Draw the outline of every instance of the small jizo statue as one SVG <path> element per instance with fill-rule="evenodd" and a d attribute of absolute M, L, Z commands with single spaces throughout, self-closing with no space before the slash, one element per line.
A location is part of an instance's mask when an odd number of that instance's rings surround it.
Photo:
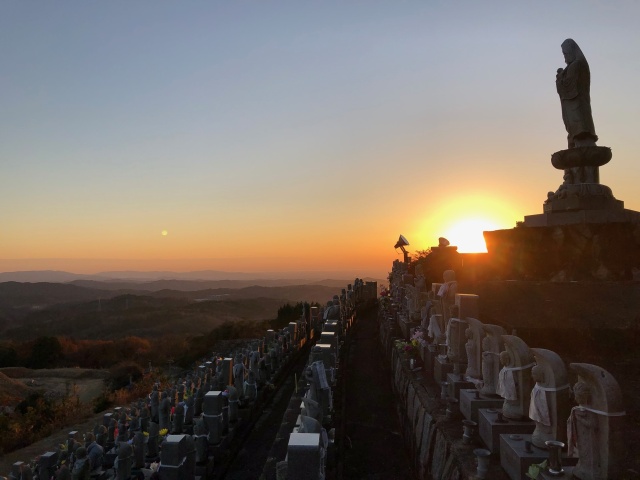
<path fill-rule="evenodd" d="M 499 358 L 500 352 L 504 350 L 504 343 L 501 336 L 505 334 L 504 329 L 500 326 L 488 324 L 484 324 L 483 328 L 486 335 L 482 340 L 482 377 L 483 381 L 479 391 L 485 395 L 493 396 L 497 395 L 496 389 L 501 368 Z"/>
<path fill-rule="evenodd" d="M 534 364 L 534 359 L 530 350 L 524 341 L 515 335 L 502 335 L 506 351 L 500 353 L 500 359 L 503 366 L 500 372 L 496 392 L 505 399 L 503 405 L 503 416 L 509 419 L 520 420 L 528 417 L 531 389 L 531 368 Z"/>
<path fill-rule="evenodd" d="M 570 395 L 567 372 L 563 361 L 554 351 L 533 347 L 532 351 L 537 363 L 531 370 L 532 379 L 536 382 L 532 390 L 529 412 L 529 417 L 537 423 L 532 436 L 532 443 L 540 448 L 547 449 L 545 441 L 554 440 L 566 442 L 565 424 L 569 415 L 569 399 Z"/>
<path fill-rule="evenodd" d="M 482 359 L 481 352 L 481 340 L 484 333 L 483 325 L 479 320 L 469 317 L 467 320 L 469 326 L 465 331 L 465 336 L 467 340 L 465 345 L 467 365 L 466 374 L 467 379 L 477 384 L 482 377 L 481 364 Z"/>
<path fill-rule="evenodd" d="M 572 409 L 567 425 L 568 447 L 568 456 L 578 456 L 579 460 L 573 472 L 573 476 L 585 480 L 600 480 L 621 478 L 624 467 L 623 460 L 625 456 L 625 443 L 622 435 L 626 414 L 623 409 L 621 390 L 617 382 L 610 373 L 598 366 L 582 363 L 572 363 L 569 367 L 578 374 L 578 381 L 574 386 L 574 396 L 578 405 Z"/>

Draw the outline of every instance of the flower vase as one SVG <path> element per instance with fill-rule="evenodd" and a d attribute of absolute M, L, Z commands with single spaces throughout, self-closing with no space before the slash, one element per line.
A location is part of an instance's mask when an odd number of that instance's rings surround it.
<path fill-rule="evenodd" d="M 552 476 L 559 476 L 563 475 L 564 471 L 561 464 L 561 451 L 566 445 L 562 442 L 553 440 L 545 441 L 547 447 L 549 452 L 548 473 Z"/>
<path fill-rule="evenodd" d="M 476 476 L 480 479 L 485 479 L 488 471 L 489 464 L 491 452 L 486 449 L 478 448 L 473 451 L 477 458 L 477 467 Z"/>

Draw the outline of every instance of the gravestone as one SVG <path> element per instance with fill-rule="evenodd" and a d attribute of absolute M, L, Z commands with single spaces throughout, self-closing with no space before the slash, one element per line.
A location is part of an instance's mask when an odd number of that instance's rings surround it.
<path fill-rule="evenodd" d="M 205 395 L 203 405 L 203 417 L 208 433 L 208 442 L 212 445 L 218 445 L 221 441 L 222 437 L 223 423 L 222 414 L 223 404 L 222 391 L 210 391 Z"/>
<path fill-rule="evenodd" d="M 182 434 L 183 435 L 169 435 L 163 444 L 162 450 L 161 461 L 158 471 L 162 480 L 195 480 L 195 467 L 196 453 L 193 441 L 190 436 Z"/>
<path fill-rule="evenodd" d="M 287 453 L 287 464 L 288 462 L 287 477 L 288 480 L 320 480 L 321 476 L 321 467 L 320 434 L 316 433 L 292 433 L 289 438 Z"/>

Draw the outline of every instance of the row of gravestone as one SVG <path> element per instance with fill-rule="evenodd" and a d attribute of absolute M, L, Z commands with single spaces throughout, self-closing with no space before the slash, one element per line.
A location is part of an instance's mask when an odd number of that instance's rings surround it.
<path fill-rule="evenodd" d="M 76 431 L 69 432 L 69 439 L 64 447 L 41 454 L 33 465 L 25 462 L 15 462 L 8 477 L 12 480 L 81 478 L 129 480 L 133 478 L 189 479 L 210 477 L 213 467 L 213 454 L 226 446 L 240 417 L 240 409 L 249 411 L 256 402 L 260 391 L 276 377 L 290 357 L 291 352 L 299 349 L 307 340 L 311 332 L 304 317 L 296 322 L 292 322 L 279 332 L 268 330 L 264 338 L 250 342 L 227 357 L 215 354 L 210 358 L 203 361 L 184 377 L 163 388 L 156 384 L 147 398 L 141 399 L 128 407 L 118 407 L 103 416 L 103 424 L 95 426 L 94 430 L 83 435 Z"/>
<path fill-rule="evenodd" d="M 353 285 L 348 285 L 347 289 L 342 291 L 342 296 L 335 295 L 328 303 L 324 312 L 320 317 L 321 331 L 318 341 L 311 349 L 301 382 L 305 390 L 298 407 L 294 397 L 292 401 L 296 413 L 299 412 L 295 425 L 289 434 L 286 458 L 278 463 L 276 469 L 276 479 L 281 480 L 321 480 L 325 478 L 326 460 L 330 442 L 326 431 L 332 427 L 333 405 L 333 390 L 335 386 L 339 369 L 340 346 L 354 322 L 356 309 L 359 304 L 371 297 L 371 291 L 374 299 L 377 286 L 368 286 L 357 278 Z"/>
<path fill-rule="evenodd" d="M 525 478 L 530 466 L 547 462 L 540 478 L 557 475 L 562 471 L 584 480 L 619 478 L 624 468 L 625 447 L 622 437 L 625 415 L 620 387 L 612 375 L 599 366 L 583 363 L 571 363 L 570 367 L 577 375 L 577 384 L 570 386 L 567 366 L 556 352 L 540 348 L 529 348 L 519 336 L 507 334 L 501 326 L 485 324 L 478 320 L 479 296 L 458 293 L 454 271 L 444 271 L 444 283 L 434 283 L 429 293 L 419 287 L 421 282 L 407 273 L 401 264 L 395 264 L 391 277 L 390 293 L 392 301 L 384 315 L 391 315 L 398 323 L 403 336 L 418 339 L 425 371 L 441 388 L 441 397 L 452 408 L 456 404 L 465 417 L 463 439 L 470 442 L 476 429 L 486 449 L 478 449 L 479 465 L 478 475 L 484 475 L 492 454 L 499 454 L 501 465 L 512 480 Z"/>

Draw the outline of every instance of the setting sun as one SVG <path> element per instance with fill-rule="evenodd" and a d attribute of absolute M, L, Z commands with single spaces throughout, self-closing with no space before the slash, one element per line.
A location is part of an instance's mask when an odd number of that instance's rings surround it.
<path fill-rule="evenodd" d="M 444 232 L 444 236 L 454 245 L 458 247 L 458 251 L 462 253 L 482 253 L 487 251 L 482 231 L 486 231 L 499 229 L 499 226 L 493 221 L 481 218 L 472 218 L 459 221 L 451 226 Z"/>

